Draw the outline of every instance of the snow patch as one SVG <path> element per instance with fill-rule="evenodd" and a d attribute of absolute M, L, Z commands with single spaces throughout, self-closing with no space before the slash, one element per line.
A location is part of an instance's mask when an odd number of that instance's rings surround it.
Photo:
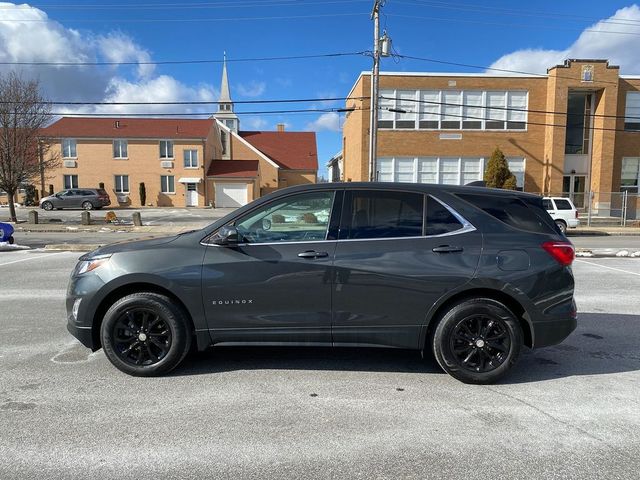
<path fill-rule="evenodd" d="M 640 257 L 640 251 L 636 251 L 634 252 L 629 256 L 636 258 L 634 257 Z"/>
<path fill-rule="evenodd" d="M 576 257 L 592 257 L 595 255 L 590 251 L 577 251 L 576 253 Z"/>
<path fill-rule="evenodd" d="M 0 242 L 0 251 L 11 251 L 22 250 L 26 250 L 30 249 L 30 247 L 13 244 L 14 245 L 7 243 L 9 242 Z"/>
<path fill-rule="evenodd" d="M 621 250 L 616 253 L 616 257 L 628 257 L 630 256 L 630 252 L 627 250 Z"/>

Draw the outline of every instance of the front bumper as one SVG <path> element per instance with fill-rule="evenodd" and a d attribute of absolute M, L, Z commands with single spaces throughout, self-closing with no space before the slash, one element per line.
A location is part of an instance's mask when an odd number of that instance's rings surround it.
<path fill-rule="evenodd" d="M 77 325 L 73 320 L 72 316 L 69 316 L 67 326 L 67 330 L 86 347 L 87 347 L 94 351 L 97 350 L 93 337 L 92 327 L 82 327 Z"/>

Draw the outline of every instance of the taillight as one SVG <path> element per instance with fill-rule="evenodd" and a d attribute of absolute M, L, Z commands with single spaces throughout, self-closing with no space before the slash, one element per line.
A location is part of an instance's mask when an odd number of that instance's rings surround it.
<path fill-rule="evenodd" d="M 573 261 L 575 257 L 575 250 L 573 246 L 570 242 L 556 241 L 551 241 L 542 243 L 542 248 L 546 251 L 559 263 L 564 266 L 569 266 Z"/>
<path fill-rule="evenodd" d="M 578 212 L 576 209 L 575 214 L 575 218 L 578 219 L 579 217 L 578 216 Z"/>

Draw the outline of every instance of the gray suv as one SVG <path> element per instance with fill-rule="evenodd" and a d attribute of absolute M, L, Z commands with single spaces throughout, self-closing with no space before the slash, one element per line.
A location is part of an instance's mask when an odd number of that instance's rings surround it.
<path fill-rule="evenodd" d="M 484 384 L 498 381 L 515 363 L 523 346 L 534 348 L 560 343 L 577 327 L 572 270 L 574 247 L 556 228 L 538 196 L 483 188 L 411 184 L 349 183 L 291 187 L 265 196 L 203 229 L 175 236 L 111 245 L 82 256 L 72 275 L 66 301 L 69 331 L 92 351 L 102 347 L 110 362 L 130 375 L 149 376 L 163 374 L 178 366 L 192 348 L 200 350 L 223 345 L 291 345 L 388 347 L 432 351 L 443 370 L 463 382 Z"/>
<path fill-rule="evenodd" d="M 49 211 L 54 209 L 75 208 L 87 210 L 98 209 L 107 206 L 111 204 L 109 195 L 103 188 L 75 188 L 73 189 L 67 189 L 50 196 L 44 197 L 40 200 L 40 207 L 45 210 Z"/>

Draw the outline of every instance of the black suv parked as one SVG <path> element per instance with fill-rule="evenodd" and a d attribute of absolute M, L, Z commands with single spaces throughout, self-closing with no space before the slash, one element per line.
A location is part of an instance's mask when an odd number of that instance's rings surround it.
<path fill-rule="evenodd" d="M 43 197 L 40 202 L 40 207 L 48 211 L 55 209 L 72 208 L 81 208 L 85 210 L 99 209 L 103 207 L 111 204 L 109 195 L 104 189 L 86 188 L 76 188 L 72 189 L 68 189 L 46 197 Z"/>
<path fill-rule="evenodd" d="M 302 345 L 394 347 L 432 351 L 442 368 L 457 379 L 471 383 L 490 383 L 502 377 L 516 361 L 523 345 L 533 348 L 559 343 L 576 328 L 576 308 L 573 298 L 574 281 L 570 265 L 574 257 L 573 245 L 558 231 L 538 196 L 483 188 L 409 184 L 347 183 L 292 187 L 261 198 L 204 229 L 175 236 L 106 246 L 82 257 L 72 275 L 67 298 L 68 330 L 93 351 L 102 347 L 112 364 L 128 374 L 147 376 L 165 373 L 179 365 L 193 344 L 201 351 L 212 345 Z"/>

